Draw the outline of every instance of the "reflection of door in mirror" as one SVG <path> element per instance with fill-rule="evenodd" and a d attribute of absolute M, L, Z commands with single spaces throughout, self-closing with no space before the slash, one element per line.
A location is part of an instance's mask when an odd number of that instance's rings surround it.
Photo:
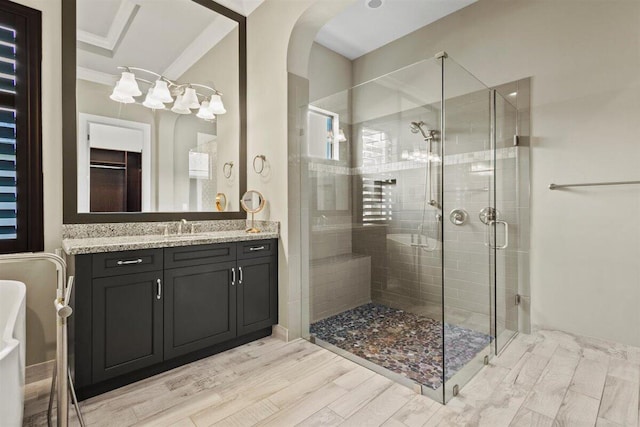
<path fill-rule="evenodd" d="M 90 148 L 90 212 L 140 212 L 142 200 L 141 193 L 141 153 L 126 151 Z"/>
<path fill-rule="evenodd" d="M 149 207 L 151 190 L 150 185 L 150 128 L 148 124 L 83 114 L 79 114 L 78 167 L 78 212 L 139 212 Z"/>

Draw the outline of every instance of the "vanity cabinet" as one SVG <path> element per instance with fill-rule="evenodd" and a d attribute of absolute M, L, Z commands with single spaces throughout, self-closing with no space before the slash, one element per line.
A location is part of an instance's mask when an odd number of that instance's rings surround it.
<path fill-rule="evenodd" d="M 236 266 L 235 261 L 215 264 L 171 269 L 165 271 L 165 296 L 164 351 L 166 357 L 171 358 L 182 355 L 232 339 L 236 336 L 236 296 L 233 272 Z"/>
<path fill-rule="evenodd" d="M 70 360 L 79 398 L 84 399 L 175 367 L 271 334 L 271 326 L 277 323 L 277 240 L 249 241 L 75 256 L 76 272 L 70 340 Z"/>
<path fill-rule="evenodd" d="M 268 327 L 277 315 L 277 264 L 270 262 L 268 258 L 257 258 L 237 261 L 239 273 L 237 291 L 237 328 L 238 334 L 244 334 L 252 332 Z"/>
<path fill-rule="evenodd" d="M 159 282 L 162 277 L 162 271 L 150 272 L 94 279 L 92 285 L 93 290 L 92 307 L 94 321 L 92 343 L 93 351 L 92 374 L 95 381 L 101 381 L 161 362 L 163 358 L 162 346 L 163 306 L 161 298 L 158 298 Z"/>

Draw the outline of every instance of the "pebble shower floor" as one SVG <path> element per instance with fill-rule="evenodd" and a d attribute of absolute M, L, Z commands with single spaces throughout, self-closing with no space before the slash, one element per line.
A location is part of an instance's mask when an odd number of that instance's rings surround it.
<path fill-rule="evenodd" d="M 442 386 L 443 374 L 442 329 L 440 321 L 378 304 L 369 303 L 314 323 L 310 327 L 310 332 L 313 336 L 378 365 L 407 377 L 434 390 Z M 471 360 L 491 342 L 490 337 L 483 333 L 445 323 L 444 328 L 446 340 L 445 347 L 445 379 L 447 380 Z"/>

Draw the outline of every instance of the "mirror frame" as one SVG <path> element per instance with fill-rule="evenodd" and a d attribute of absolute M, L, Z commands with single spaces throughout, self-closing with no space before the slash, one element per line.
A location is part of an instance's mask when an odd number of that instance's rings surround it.
<path fill-rule="evenodd" d="M 248 214 L 239 207 L 239 212 L 220 212 L 216 211 L 198 212 L 133 212 L 111 213 L 78 213 L 77 208 L 77 131 L 76 74 L 76 0 L 62 0 L 62 90 L 63 181 L 63 224 L 81 224 L 98 223 L 170 221 L 184 219 L 193 221 L 212 220 L 246 219 Z M 246 17 L 212 0 L 191 0 L 194 2 L 237 22 L 239 33 L 239 110 L 240 116 L 239 163 L 238 173 L 239 185 L 239 197 L 245 193 L 247 184 L 246 161 L 246 132 L 247 114 L 246 109 L 247 75 Z"/>

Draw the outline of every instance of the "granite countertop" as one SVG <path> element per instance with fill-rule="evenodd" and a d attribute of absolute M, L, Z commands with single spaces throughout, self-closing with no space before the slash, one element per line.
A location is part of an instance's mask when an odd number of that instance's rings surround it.
<path fill-rule="evenodd" d="M 166 236 L 161 234 L 134 234 L 123 235 L 116 230 L 114 234 L 113 225 L 109 231 L 106 226 L 99 230 L 94 224 L 92 229 L 81 229 L 76 224 L 72 231 L 67 233 L 62 242 L 63 250 L 69 255 L 125 251 L 143 249 L 173 247 L 256 240 L 279 238 L 279 227 L 277 222 L 275 226 L 267 224 L 260 233 L 247 233 L 244 228 L 221 229 L 209 230 L 192 234 L 187 233 L 181 234 L 170 234 Z M 133 232 L 135 225 L 131 225 L 129 230 Z M 117 226 L 121 228 L 122 224 Z"/>

